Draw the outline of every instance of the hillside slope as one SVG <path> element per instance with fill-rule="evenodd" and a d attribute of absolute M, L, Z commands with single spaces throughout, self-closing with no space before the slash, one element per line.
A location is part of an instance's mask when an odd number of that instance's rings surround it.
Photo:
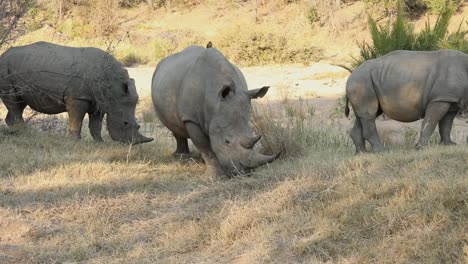
<path fill-rule="evenodd" d="M 368 13 L 385 24 L 385 19 L 379 11 L 370 8 L 360 1 L 342 5 L 338 8 L 321 11 L 319 19 L 312 24 L 308 13 L 311 7 L 309 1 L 295 1 L 286 5 L 281 1 L 261 1 L 265 4 L 254 5 L 255 1 L 249 1 L 239 4 L 218 2 L 187 8 L 164 8 L 153 10 L 144 5 L 132 8 L 116 8 L 111 13 L 78 6 L 70 9 L 58 22 L 39 12 L 33 18 L 31 31 L 16 43 L 23 44 L 39 40 L 49 41 L 76 46 L 98 46 L 112 52 L 127 65 L 144 64 L 154 65 L 159 59 L 185 47 L 190 44 L 204 45 L 210 40 L 234 61 L 245 65 L 279 63 L 310 63 L 322 59 L 336 63 L 344 63 L 350 61 L 350 55 L 358 55 L 357 42 L 368 40 L 367 19 Z M 468 17 L 468 3 L 465 3 L 454 17 L 450 27 L 454 31 L 463 19 Z M 428 18 L 424 16 L 414 21 L 416 28 L 422 28 Z M 112 32 L 104 31 L 100 22 L 112 28 Z M 429 19 L 434 22 L 435 16 L 430 14 Z"/>

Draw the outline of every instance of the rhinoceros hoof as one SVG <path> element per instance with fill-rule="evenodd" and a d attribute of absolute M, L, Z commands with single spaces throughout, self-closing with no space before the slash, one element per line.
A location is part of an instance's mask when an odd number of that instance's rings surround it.
<path fill-rule="evenodd" d="M 444 145 L 448 145 L 446 146 L 451 145 L 456 145 L 456 143 L 452 141 L 444 141 L 446 142 L 442 141 L 441 140 L 440 144 Z"/>

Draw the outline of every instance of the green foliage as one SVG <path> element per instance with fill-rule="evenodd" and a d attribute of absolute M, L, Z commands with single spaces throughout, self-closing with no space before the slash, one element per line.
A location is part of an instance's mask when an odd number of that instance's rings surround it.
<path fill-rule="evenodd" d="M 309 7 L 306 12 L 306 16 L 310 24 L 314 24 L 316 22 L 320 19 L 318 11 L 315 7 Z"/>
<path fill-rule="evenodd" d="M 439 14 L 443 13 L 446 9 L 448 9 L 452 11 L 456 11 L 462 2 L 461 0 L 424 0 L 425 3 L 430 10 L 434 13 Z"/>
<path fill-rule="evenodd" d="M 448 31 L 448 27 L 450 23 L 450 20 L 454 13 L 452 9 L 447 8 L 439 15 L 435 24 L 432 29 L 428 20 L 426 23 L 425 28 L 421 31 L 417 37 L 412 49 L 417 50 L 436 50 L 440 48 L 440 43 L 446 36 Z"/>
<path fill-rule="evenodd" d="M 466 39 L 467 31 L 461 29 L 461 24 L 457 32 L 448 35 L 448 27 L 451 19 L 454 13 L 454 9 L 447 7 L 439 15 L 436 22 L 433 27 L 427 21 L 424 29 L 420 33 L 415 33 L 413 27 L 407 19 L 405 12 L 399 7 L 395 21 L 392 25 L 390 23 L 385 26 L 379 26 L 374 18 L 370 17 L 368 22 L 372 39 L 372 43 L 363 42 L 358 44 L 360 49 L 360 58 L 354 58 L 353 66 L 356 67 L 367 60 L 379 57 L 395 50 L 435 50 L 443 48 L 455 49 L 467 52 L 468 48 L 468 40 Z"/>
<path fill-rule="evenodd" d="M 461 28 L 462 24 L 461 23 L 457 31 L 451 34 L 446 38 L 440 42 L 440 47 L 442 48 L 459 50 L 465 53 L 468 53 L 468 43 L 467 38 L 468 34 L 468 30 L 462 30 Z M 468 26 L 468 22 L 466 22 L 467 27 Z"/>
<path fill-rule="evenodd" d="M 360 48 L 360 58 L 355 60 L 353 66 L 356 67 L 366 60 L 376 58 L 386 54 L 394 50 L 411 50 L 416 39 L 413 27 L 408 21 L 403 10 L 400 8 L 397 14 L 395 22 L 392 24 L 388 23 L 387 25 L 383 26 L 378 25 L 376 20 L 369 16 L 368 23 L 372 39 L 372 44 L 365 42 L 358 44 Z"/>
<path fill-rule="evenodd" d="M 312 61 L 316 61 L 320 55 L 320 51 L 318 48 L 309 46 L 305 43 L 294 43 L 287 38 L 282 32 L 273 28 L 256 26 L 251 24 L 243 24 L 227 29 L 218 36 L 214 43 L 220 49 L 234 62 L 245 65 L 258 65 L 272 63 L 306 63 Z"/>
<path fill-rule="evenodd" d="M 407 11 L 411 12 L 412 14 L 419 13 L 427 9 L 433 13 L 437 14 L 441 14 L 447 8 L 454 11 L 458 9 L 462 2 L 461 0 L 364 0 L 365 3 L 373 5 L 384 9 L 388 11 L 397 10 L 399 5 L 405 7 Z"/>

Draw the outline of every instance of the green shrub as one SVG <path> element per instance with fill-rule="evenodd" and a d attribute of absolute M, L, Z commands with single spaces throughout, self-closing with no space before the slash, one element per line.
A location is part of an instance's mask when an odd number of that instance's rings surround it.
<path fill-rule="evenodd" d="M 306 12 L 306 16 L 310 24 L 314 24 L 316 22 L 320 19 L 318 11 L 315 7 L 309 7 Z"/>
<path fill-rule="evenodd" d="M 462 2 L 463 1 L 457 0 L 424 0 L 424 1 L 427 6 L 433 13 L 440 14 L 446 10 L 447 8 L 453 11 L 457 10 Z"/>
<path fill-rule="evenodd" d="M 273 63 L 306 63 L 312 61 L 316 61 L 320 56 L 320 49 L 310 46 L 306 43 L 296 43 L 293 41 L 289 41 L 287 35 L 283 32 L 267 27 L 263 27 L 252 24 L 242 24 L 226 30 L 220 34 L 214 42 L 214 45 L 220 49 L 231 60 L 238 64 L 247 65 L 257 65 Z"/>
<path fill-rule="evenodd" d="M 407 19 L 403 10 L 399 8 L 394 24 L 389 24 L 385 26 L 379 26 L 373 18 L 369 17 L 369 26 L 372 39 L 372 43 L 363 42 L 358 44 L 360 49 L 360 58 L 354 58 L 353 66 L 356 67 L 366 60 L 376 58 L 395 50 L 436 50 L 442 48 L 446 48 L 455 49 L 467 52 L 468 41 L 466 39 L 467 31 L 461 29 L 461 24 L 457 32 L 448 35 L 448 27 L 454 12 L 453 9 L 447 8 L 439 15 L 433 28 L 428 21 L 425 27 L 420 33 L 415 33 L 412 25 Z"/>
<path fill-rule="evenodd" d="M 145 64 L 149 63 L 151 60 L 151 56 L 147 54 L 148 47 L 137 47 L 133 45 L 130 43 L 122 43 L 124 44 L 117 45 L 117 46 L 114 51 L 113 54 L 124 66 L 129 66 Z"/>
<path fill-rule="evenodd" d="M 364 0 L 365 3 L 374 5 L 383 9 L 387 11 L 393 11 L 397 10 L 399 5 L 405 7 L 406 11 L 410 12 L 410 15 L 416 15 L 428 10 L 436 14 L 441 14 L 447 7 L 451 10 L 455 11 L 459 8 L 462 2 L 461 0 Z"/>
<path fill-rule="evenodd" d="M 426 22 L 425 27 L 418 35 L 412 48 L 414 50 L 436 50 L 440 48 L 440 42 L 444 39 L 447 34 L 450 20 L 453 15 L 453 11 L 451 9 L 447 9 L 441 13 L 438 17 L 436 23 L 432 29 L 429 21 Z"/>
<path fill-rule="evenodd" d="M 376 58 L 386 54 L 394 50 L 410 50 L 412 49 L 415 38 L 413 27 L 408 21 L 401 7 L 398 12 L 394 23 L 390 25 L 390 21 L 386 26 L 379 26 L 373 18 L 369 16 L 368 23 L 372 39 L 372 43 L 363 42 L 358 44 L 360 49 L 360 58 L 354 60 L 353 66 L 356 67 L 366 60 Z"/>
<path fill-rule="evenodd" d="M 171 42 L 163 39 L 161 40 L 155 40 L 153 43 L 154 54 L 153 58 L 156 62 L 157 61 L 169 55 L 170 55 L 174 48 Z"/>
<path fill-rule="evenodd" d="M 462 30 L 461 28 L 462 24 L 461 23 L 457 31 L 451 34 L 446 38 L 439 43 L 440 47 L 442 48 L 459 50 L 465 53 L 468 53 L 468 43 L 467 38 L 468 34 L 468 30 Z M 466 22 L 467 27 L 468 26 L 468 22 Z"/>

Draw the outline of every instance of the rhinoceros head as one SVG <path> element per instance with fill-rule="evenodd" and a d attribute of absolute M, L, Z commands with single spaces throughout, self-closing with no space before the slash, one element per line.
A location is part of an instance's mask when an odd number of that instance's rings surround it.
<path fill-rule="evenodd" d="M 263 97 L 267 92 L 270 87 L 265 87 L 253 90 L 246 90 L 246 88 L 237 86 L 233 83 L 224 85 L 218 90 L 217 101 L 209 127 L 209 135 L 211 146 L 224 170 L 230 174 L 235 174 L 248 172 L 252 169 L 273 161 L 277 156 L 262 155 L 253 149 L 254 145 L 259 141 L 260 135 L 255 136 L 253 131 L 249 124 L 249 118 L 251 107 L 251 99 Z"/>
<path fill-rule="evenodd" d="M 110 136 L 113 140 L 128 143 L 138 144 L 152 141 L 153 139 L 144 136 L 138 132 L 140 127 L 137 123 L 135 117 L 135 110 L 138 100 L 138 96 L 135 85 L 135 81 L 131 78 L 127 78 L 126 80 L 120 81 L 113 80 L 111 91 L 112 100 L 110 100 L 107 112 L 107 127 Z"/>

